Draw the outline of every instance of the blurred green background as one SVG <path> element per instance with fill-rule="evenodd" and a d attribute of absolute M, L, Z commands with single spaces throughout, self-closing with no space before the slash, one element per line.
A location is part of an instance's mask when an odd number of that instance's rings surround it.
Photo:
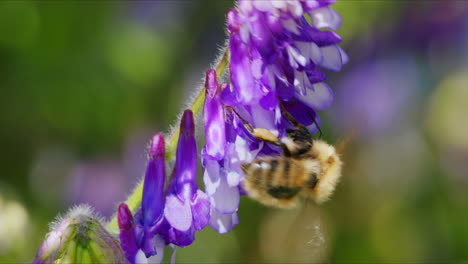
<path fill-rule="evenodd" d="M 407 263 L 468 261 L 468 38 L 468 3 L 464 1 L 357 1 L 343 0 L 332 6 L 343 16 L 343 26 L 338 32 L 344 40 L 342 46 L 350 55 L 350 63 L 339 73 L 328 72 L 329 82 L 335 92 L 335 101 L 331 109 L 321 112 L 325 139 L 334 143 L 353 136 L 343 153 L 345 163 L 344 176 L 332 200 L 320 207 L 309 204 L 299 210 L 285 211 L 266 208 L 243 196 L 239 211 L 240 223 L 230 234 L 220 235 L 209 228 L 199 232 L 193 246 L 178 250 L 177 262 L 354 262 Z M 146 144 L 152 133 L 168 130 L 200 84 L 204 71 L 210 67 L 225 39 L 225 12 L 234 5 L 232 1 L 8 1 L 0 1 L 0 263 L 32 261 L 53 217 L 73 204 L 87 202 L 107 217 L 112 215 L 118 202 L 124 200 L 144 171 Z"/>

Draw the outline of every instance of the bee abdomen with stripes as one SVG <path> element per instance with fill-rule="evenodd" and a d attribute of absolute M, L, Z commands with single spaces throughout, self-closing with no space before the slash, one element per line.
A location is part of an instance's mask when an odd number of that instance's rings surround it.
<path fill-rule="evenodd" d="M 341 161 L 335 151 L 334 147 L 321 140 L 313 140 L 311 147 L 306 153 L 299 153 L 288 156 L 283 155 L 277 156 L 260 156 L 252 162 L 243 164 L 241 167 L 245 175 L 244 182 L 244 189 L 250 197 L 265 205 L 274 207 L 285 208 L 289 208 L 297 206 L 300 197 L 310 198 L 318 203 L 325 201 L 330 197 L 341 174 Z"/>

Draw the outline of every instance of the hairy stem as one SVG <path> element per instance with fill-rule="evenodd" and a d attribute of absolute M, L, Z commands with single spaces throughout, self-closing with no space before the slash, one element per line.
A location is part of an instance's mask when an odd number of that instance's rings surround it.
<path fill-rule="evenodd" d="M 143 188 L 144 180 L 142 180 L 129 196 L 125 202 L 133 213 L 137 210 L 141 203 L 142 197 Z M 173 158 L 176 150 L 180 132 L 177 125 L 176 128 L 168 138 L 166 141 L 166 155 L 165 160 L 167 162 Z M 202 110 L 205 98 L 205 88 L 203 87 L 195 98 L 191 105 L 189 109 L 193 112 L 194 116 L 195 116 Z M 226 48 L 222 57 L 217 64 L 216 69 L 218 80 L 224 75 L 229 64 L 229 49 Z M 118 215 L 114 215 L 111 220 L 107 226 L 108 231 L 112 233 L 118 233 L 117 216 Z"/>

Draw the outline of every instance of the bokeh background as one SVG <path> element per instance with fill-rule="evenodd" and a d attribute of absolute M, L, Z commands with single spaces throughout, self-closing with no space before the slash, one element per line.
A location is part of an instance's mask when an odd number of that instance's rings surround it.
<path fill-rule="evenodd" d="M 342 153 L 345 163 L 344 176 L 332 200 L 320 207 L 308 203 L 299 210 L 284 211 L 267 208 L 243 196 L 239 212 L 241 222 L 230 234 L 220 235 L 209 228 L 199 232 L 193 246 L 178 250 L 177 262 L 297 262 L 408 263 L 468 261 L 468 49 L 468 1 L 360 1 L 342 0 L 333 6 L 343 16 L 343 25 L 339 32 L 344 41 L 342 46 L 350 55 L 350 63 L 339 73 L 329 73 L 329 83 L 335 91 L 335 102 L 331 108 L 321 113 L 325 140 L 336 143 L 350 139 Z M 3 0 L 0 6 L 0 263 L 30 262 L 47 231 L 49 222 L 73 204 L 89 203 L 106 217 L 112 216 L 118 202 L 124 200 L 144 171 L 146 144 L 153 132 L 167 131 L 194 92 L 225 40 L 224 15 L 233 5 L 232 1 L 199 0 L 195 1 L 27 1 Z"/>

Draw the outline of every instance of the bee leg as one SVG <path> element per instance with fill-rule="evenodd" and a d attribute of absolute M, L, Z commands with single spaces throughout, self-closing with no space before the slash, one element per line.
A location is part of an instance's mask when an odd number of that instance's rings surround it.
<path fill-rule="evenodd" d="M 275 145 L 280 146 L 279 144 L 281 143 L 279 139 L 270 131 L 268 129 L 260 128 L 255 128 L 246 120 L 231 107 L 229 107 L 232 112 L 235 113 L 249 133 L 254 137 L 258 139 Z"/>
<path fill-rule="evenodd" d="M 299 122 L 286 110 L 284 106 L 280 103 L 281 110 L 283 114 L 290 123 L 300 131 L 306 135 L 312 137 L 311 133 L 310 133 L 306 127 Z M 319 134 L 319 138 L 323 137 L 322 136 L 322 131 L 320 127 L 316 121 L 314 116 L 311 116 L 313 120 L 313 122 L 316 126 L 318 128 Z"/>
<path fill-rule="evenodd" d="M 231 107 L 229 107 L 233 113 L 235 113 L 238 118 L 240 119 L 244 126 L 248 131 L 251 135 L 260 140 L 264 141 L 268 143 L 282 148 L 283 154 L 287 157 L 291 157 L 292 155 L 287 145 L 282 142 L 270 131 L 266 129 L 262 128 L 255 128 Z"/>
<path fill-rule="evenodd" d="M 284 143 L 275 136 L 268 130 L 261 128 L 255 128 L 252 134 L 254 137 L 260 140 L 264 141 L 268 143 L 282 148 L 283 153 L 286 157 L 290 157 L 292 156 L 291 152 L 286 144 Z"/>

